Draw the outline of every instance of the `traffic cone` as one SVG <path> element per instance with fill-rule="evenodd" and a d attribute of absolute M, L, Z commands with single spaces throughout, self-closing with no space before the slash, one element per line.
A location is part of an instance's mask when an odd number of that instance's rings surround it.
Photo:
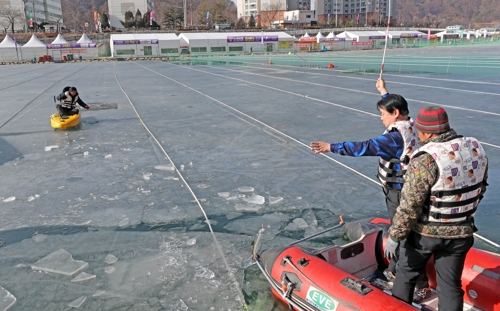
<path fill-rule="evenodd" d="M 334 64 L 330 62 L 328 65 L 328 68 L 335 68 Z"/>

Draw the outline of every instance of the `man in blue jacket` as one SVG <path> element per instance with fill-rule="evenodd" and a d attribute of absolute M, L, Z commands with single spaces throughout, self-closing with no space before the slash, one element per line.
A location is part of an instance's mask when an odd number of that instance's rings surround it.
<path fill-rule="evenodd" d="M 387 90 L 383 78 L 377 80 L 376 86 L 383 98 L 377 103 L 377 107 L 381 114 L 381 120 L 386 128 L 386 130 L 383 135 L 365 141 L 355 142 L 338 142 L 332 143 L 315 141 L 310 144 L 311 149 L 317 154 L 320 153 L 332 152 L 337 154 L 357 157 L 366 156 L 379 156 L 378 174 L 377 175 L 382 184 L 386 200 L 386 206 L 391 224 L 400 202 L 401 191 L 404 181 L 403 177 L 406 171 L 410 156 L 415 149 L 417 149 L 419 140 L 417 131 L 414 125 L 414 121 L 409 117 L 409 111 L 407 102 L 402 96 L 395 94 L 389 94 Z M 417 301 L 430 296 L 427 279 L 424 273 L 417 285 L 415 300 Z M 388 269 L 390 276 L 394 277 L 396 260 L 392 259 Z"/>

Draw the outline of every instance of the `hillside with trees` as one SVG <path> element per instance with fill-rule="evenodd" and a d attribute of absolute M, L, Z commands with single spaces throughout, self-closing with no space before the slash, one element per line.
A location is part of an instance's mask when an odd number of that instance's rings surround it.
<path fill-rule="evenodd" d="M 455 25 L 460 24 L 466 27 L 477 28 L 485 27 L 487 23 L 500 24 L 500 2 L 497 0 L 402 0 L 397 0 L 397 16 L 395 16 L 399 25 L 415 26 L 436 27 L 443 28 L 449 25 Z"/>

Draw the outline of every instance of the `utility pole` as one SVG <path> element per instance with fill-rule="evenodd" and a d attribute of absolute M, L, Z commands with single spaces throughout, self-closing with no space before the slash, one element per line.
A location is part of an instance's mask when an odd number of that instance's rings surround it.
<path fill-rule="evenodd" d="M 338 13 L 338 0 L 336 0 L 335 15 L 335 26 L 337 29 L 338 25 L 338 15 L 337 17 Z"/>
<path fill-rule="evenodd" d="M 381 20 L 381 11 L 380 0 L 378 0 L 378 8 L 379 18 L 378 23 L 377 27 L 378 25 L 380 28 Z"/>
<path fill-rule="evenodd" d="M 189 4 L 190 8 L 190 25 L 192 26 L 193 25 L 192 18 L 192 3 Z"/>
<path fill-rule="evenodd" d="M 184 28 L 188 27 L 187 26 L 187 7 L 186 0 L 184 0 L 183 4 L 184 12 Z"/>

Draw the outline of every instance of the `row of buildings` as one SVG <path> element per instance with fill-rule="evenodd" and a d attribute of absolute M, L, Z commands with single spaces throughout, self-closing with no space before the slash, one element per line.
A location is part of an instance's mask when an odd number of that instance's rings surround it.
<path fill-rule="evenodd" d="M 248 19 L 252 16 L 265 27 L 275 27 L 279 26 L 284 27 L 293 27 L 297 25 L 302 25 L 328 22 L 332 24 L 338 24 L 350 21 L 357 25 L 364 26 L 380 25 L 386 23 L 390 14 L 391 17 L 397 16 L 396 7 L 396 0 L 237 0 L 238 17 Z"/>
<path fill-rule="evenodd" d="M 64 22 L 62 12 L 61 0 L 0 0 L 0 9 L 8 7 L 23 12 L 24 16 L 24 24 L 18 22 L 14 24 L 16 31 L 32 28 L 33 25 L 50 24 L 58 28 L 64 26 Z M 110 21 L 110 25 L 118 29 L 123 27 L 119 20 L 124 21 L 125 13 L 129 11 L 135 14 L 139 9 L 142 13 L 154 11 L 154 0 L 108 0 L 108 9 Z M 10 29 L 7 17 L 0 17 L 0 23 L 4 29 Z"/>
<path fill-rule="evenodd" d="M 350 21 L 357 25 L 364 26 L 379 25 L 387 22 L 387 16 L 396 16 L 396 0 L 236 0 L 238 18 L 243 18 L 248 21 L 252 15 L 261 26 L 279 28 L 294 27 L 329 22 L 334 25 Z M 35 24 L 47 23 L 56 25 L 58 27 L 64 25 L 62 14 L 61 0 L 1 0 L 0 9 L 9 6 L 24 12 L 25 24 L 16 24 L 16 30 L 31 28 Z M 112 27 L 119 29 L 123 27 L 120 21 L 123 21 L 127 10 L 135 14 L 139 9 L 142 13 L 154 11 L 154 0 L 107 0 L 110 23 Z M 0 23 L 7 29 L 6 21 L 0 17 Z"/>

